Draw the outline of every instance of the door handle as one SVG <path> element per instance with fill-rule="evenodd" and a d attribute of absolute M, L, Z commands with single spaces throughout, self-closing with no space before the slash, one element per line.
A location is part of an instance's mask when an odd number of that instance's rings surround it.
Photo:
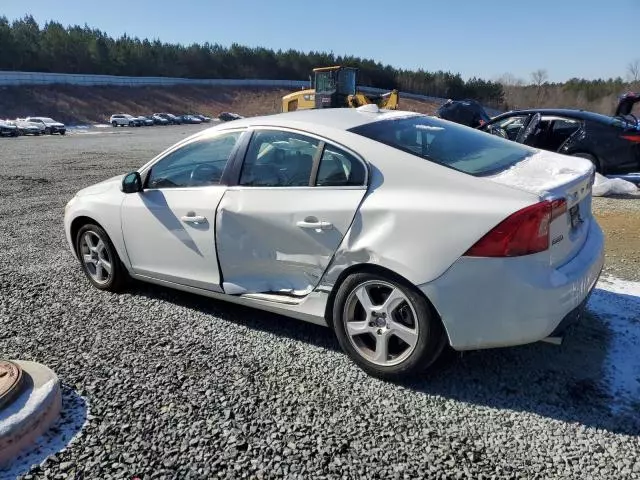
<path fill-rule="evenodd" d="M 203 223 L 207 220 L 206 217 L 202 216 L 194 215 L 186 215 L 188 216 L 183 216 L 182 215 L 181 220 L 186 223 Z"/>
<path fill-rule="evenodd" d="M 306 229 L 316 229 L 327 230 L 332 228 L 334 226 L 330 222 L 320 221 L 308 221 L 298 221 L 296 224 L 298 227 Z"/>

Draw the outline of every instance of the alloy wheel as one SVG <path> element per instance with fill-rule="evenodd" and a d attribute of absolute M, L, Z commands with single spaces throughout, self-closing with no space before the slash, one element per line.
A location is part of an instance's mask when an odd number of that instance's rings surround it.
<path fill-rule="evenodd" d="M 390 283 L 375 280 L 364 282 L 352 290 L 345 303 L 343 319 L 347 336 L 351 344 L 362 357 L 376 365 L 385 366 L 397 365 L 407 359 L 414 352 L 419 336 L 419 325 L 415 308 L 412 303 L 400 288 Z"/>
<path fill-rule="evenodd" d="M 83 264 L 87 272 L 96 283 L 100 284 L 104 284 L 108 283 L 112 275 L 113 265 L 105 241 L 95 232 L 88 230 L 83 235 L 80 242 L 80 253 Z"/>

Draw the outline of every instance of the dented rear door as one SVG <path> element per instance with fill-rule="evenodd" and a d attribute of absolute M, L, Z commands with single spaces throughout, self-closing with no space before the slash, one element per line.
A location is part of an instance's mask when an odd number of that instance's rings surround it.
<path fill-rule="evenodd" d="M 238 185 L 228 187 L 220 203 L 216 217 L 216 243 L 224 291 L 229 294 L 260 293 L 275 293 L 302 297 L 311 292 L 317 285 L 350 226 L 366 191 L 366 164 L 345 152 L 316 138 L 308 138 L 298 133 L 268 131 L 254 134 L 248 148 Z M 345 155 L 358 164 L 345 169 Z M 354 176 L 355 169 L 362 172 Z"/>

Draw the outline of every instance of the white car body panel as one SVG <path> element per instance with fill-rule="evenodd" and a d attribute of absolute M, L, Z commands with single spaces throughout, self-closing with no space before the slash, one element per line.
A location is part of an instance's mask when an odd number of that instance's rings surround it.
<path fill-rule="evenodd" d="M 75 256 L 75 239 L 71 238 L 71 224 L 77 217 L 87 217 L 93 219 L 107 231 L 121 260 L 126 267 L 130 267 L 122 233 L 120 213 L 125 194 L 120 189 L 123 175 L 119 175 L 81 190 L 70 200 L 65 209 L 65 217 L 64 221 L 66 238 Z"/>
<path fill-rule="evenodd" d="M 220 291 L 220 280 L 214 233 L 216 209 L 226 190 L 226 186 L 216 185 L 199 188 L 149 189 L 139 193 L 124 195 L 121 213 L 123 235 L 131 268 L 134 273 L 216 291 Z M 195 222 L 188 219 L 202 217 L 201 221 Z"/>
<path fill-rule="evenodd" d="M 584 300 L 603 267 L 603 236 L 591 213 L 590 179 L 593 168 L 586 160 L 565 157 L 551 152 L 537 153 L 517 166 L 494 176 L 475 177 L 428 161 L 345 130 L 375 120 L 413 115 L 407 112 L 359 112 L 349 109 L 328 109 L 237 120 L 198 133 L 167 149 L 139 170 L 142 176 L 161 157 L 196 138 L 206 138 L 219 132 L 259 126 L 292 129 L 334 142 L 370 162 L 369 189 L 312 187 L 288 188 L 243 187 L 199 187 L 216 189 L 216 195 L 171 200 L 173 221 L 165 209 L 165 226 L 131 199 L 142 194 L 124 194 L 120 189 L 121 176 L 83 190 L 67 205 L 65 227 L 71 248 L 70 225 L 77 216 L 89 216 L 106 228 L 126 268 L 137 278 L 323 324 L 329 296 L 346 270 L 368 264 L 388 269 L 419 288 L 439 312 L 453 348 L 462 349 L 513 345 L 540 340 L 549 335 L 567 314 Z M 553 196 L 567 196 L 569 207 L 577 203 L 584 214 L 583 223 L 571 230 L 567 214 L 551 222 L 551 239 L 564 237 L 542 253 L 512 258 L 475 258 L 462 256 L 479 239 L 514 212 Z M 222 280 L 212 261 L 217 252 L 209 243 L 212 231 L 199 238 L 206 254 L 202 257 L 187 252 L 181 227 L 174 222 L 189 209 L 199 212 L 205 207 L 207 219 L 216 218 L 216 239 Z M 333 224 L 336 230 L 302 231 L 295 224 L 310 215 Z M 120 220 L 122 203 L 139 211 Z M 168 256 L 171 270 L 161 271 Z M 553 165 L 560 165 L 560 171 L 548 172 Z M 226 295 L 215 283 L 222 281 Z M 155 245 L 149 245 L 152 238 L 161 240 Z M 301 295 L 278 295 L 274 291 Z"/>
<path fill-rule="evenodd" d="M 288 292 L 297 295 L 306 295 L 315 288 L 350 226 L 356 211 L 365 193 L 365 188 L 297 187 L 286 188 L 252 187 L 231 187 L 225 194 L 219 207 L 216 222 L 217 245 L 220 258 L 220 266 L 224 279 L 224 291 L 231 294 L 255 292 Z M 326 222 L 325 229 L 308 228 L 303 224 L 305 220 L 309 222 Z"/>
<path fill-rule="evenodd" d="M 443 275 L 434 281 L 419 287 L 431 301 L 443 320 L 452 347 L 457 350 L 512 346 L 534 342 L 548 337 L 564 317 L 581 304 L 596 283 L 604 262 L 603 234 L 596 222 L 591 222 L 586 244 L 577 256 L 561 267 L 550 270 L 545 253 L 513 258 L 482 258 L 462 257 Z"/>

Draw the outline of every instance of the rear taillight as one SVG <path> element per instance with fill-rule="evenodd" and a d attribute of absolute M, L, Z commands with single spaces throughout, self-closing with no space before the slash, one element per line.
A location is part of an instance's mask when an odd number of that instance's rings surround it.
<path fill-rule="evenodd" d="M 554 200 L 546 200 L 518 211 L 507 218 L 485 235 L 464 254 L 465 256 L 486 257 L 512 257 L 532 254 L 547 250 L 549 246 L 549 226 L 552 221 L 567 212 L 566 199 L 556 199 Z"/>
<path fill-rule="evenodd" d="M 640 135 L 632 134 L 628 134 L 630 135 L 622 135 L 621 138 L 629 141 L 635 143 L 640 143 Z"/>
<path fill-rule="evenodd" d="M 563 215 L 567 213 L 567 203 L 565 198 L 561 198 L 559 199 L 555 199 L 551 201 L 551 215 L 550 222 Z"/>

